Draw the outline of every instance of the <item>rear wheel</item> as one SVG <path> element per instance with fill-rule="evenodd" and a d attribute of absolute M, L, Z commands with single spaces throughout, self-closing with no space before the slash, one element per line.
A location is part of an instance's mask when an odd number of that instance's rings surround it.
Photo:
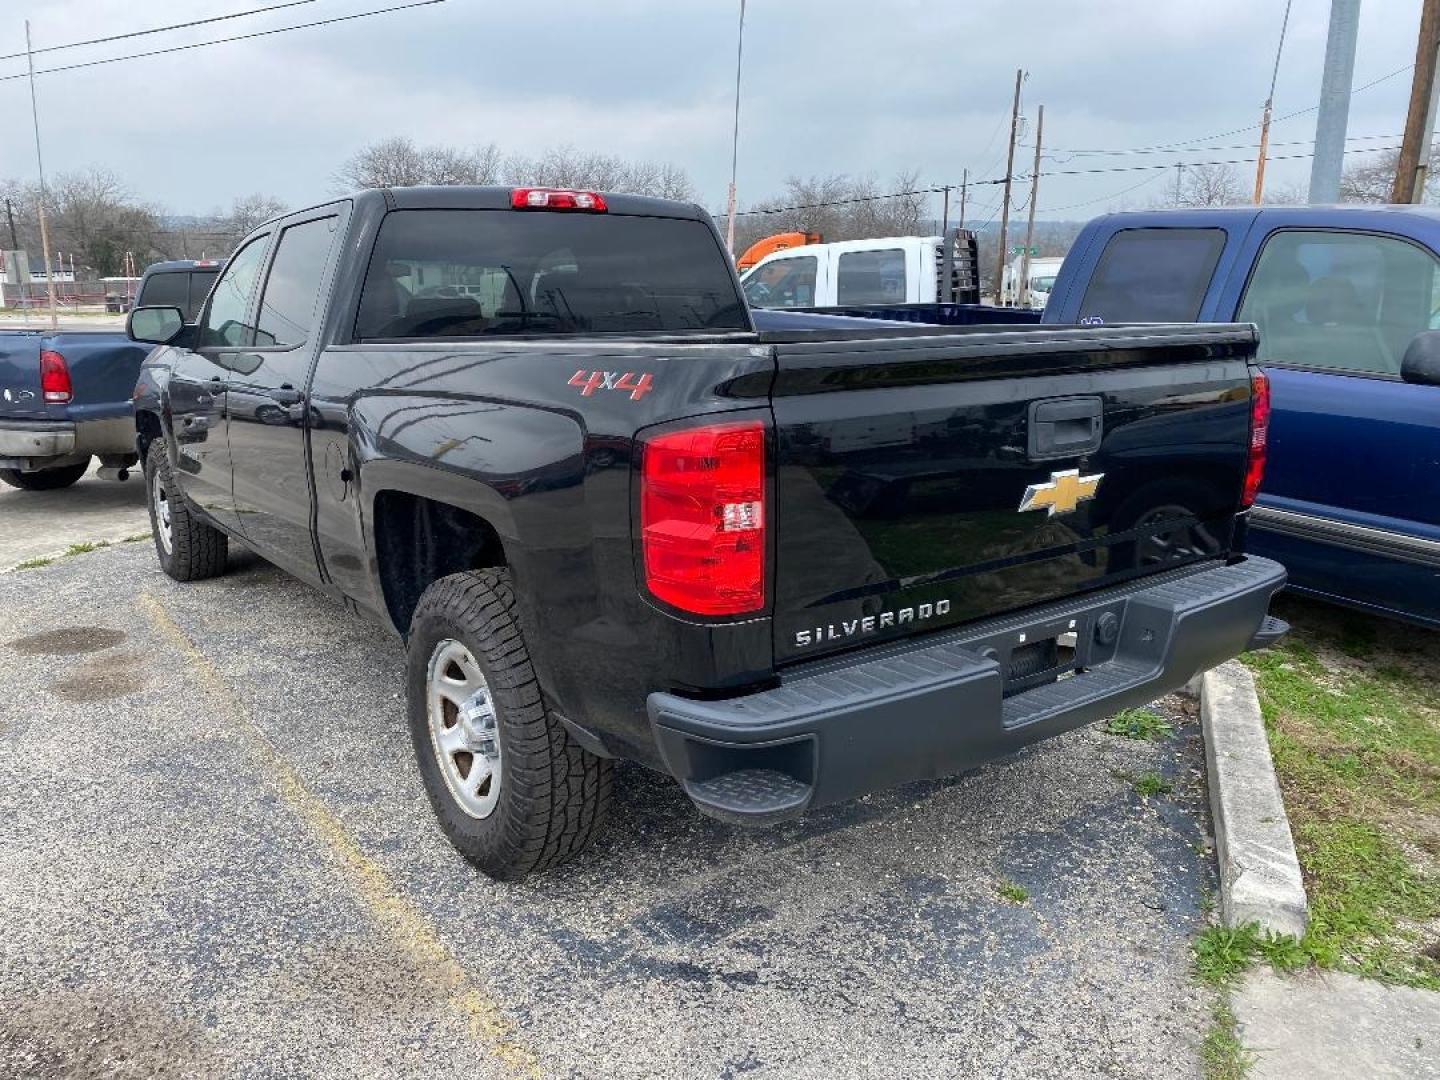
<path fill-rule="evenodd" d="M 407 682 L 410 727 L 417 760 L 430 802 L 448 839 L 469 860 L 491 877 L 512 881 L 559 863 L 585 849 L 602 821 L 611 790 L 612 763 L 587 752 L 574 741 L 542 697 L 516 616 L 507 571 L 466 571 L 434 582 L 421 597 L 411 622 Z"/>
<path fill-rule="evenodd" d="M 164 572 L 177 581 L 194 581 L 219 575 L 227 568 L 228 536 L 198 517 L 175 484 L 164 441 L 156 438 L 148 448 L 145 465 L 148 505 L 157 555 Z"/>
<path fill-rule="evenodd" d="M 29 472 L 25 472 L 15 469 L 0 469 L 0 482 L 16 488 L 32 491 L 42 491 L 62 489 L 73 485 L 81 479 L 89 469 L 91 459 L 88 457 L 81 463 Z"/>

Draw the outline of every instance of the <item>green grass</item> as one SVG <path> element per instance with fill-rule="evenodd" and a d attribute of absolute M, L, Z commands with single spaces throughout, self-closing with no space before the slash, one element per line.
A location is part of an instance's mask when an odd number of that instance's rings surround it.
<path fill-rule="evenodd" d="M 1173 735 L 1174 727 L 1169 721 L 1155 713 L 1145 709 L 1126 709 L 1109 718 L 1105 723 L 1104 730 L 1110 734 L 1137 740 L 1158 741 Z"/>
<path fill-rule="evenodd" d="M 93 542 L 84 541 L 71 544 L 64 554 L 65 557 L 78 555 L 88 553 L 109 546 L 108 542 L 104 541 Z"/>
<path fill-rule="evenodd" d="M 19 570 L 23 570 L 39 568 L 50 565 L 55 560 L 50 557 L 43 557 L 29 559 L 17 564 L 14 569 Z"/>
<path fill-rule="evenodd" d="M 996 887 L 997 894 L 1003 899 L 1016 904 L 1024 903 L 1030 897 L 1027 889 L 1017 883 L 1007 880 L 1002 880 Z"/>
<path fill-rule="evenodd" d="M 1206 1080 L 1245 1080 L 1253 1063 L 1253 1055 L 1245 1049 L 1239 1038 L 1236 1018 L 1227 1000 L 1221 994 L 1212 1008 L 1211 1024 L 1202 1042 L 1200 1051 L 1203 1074 Z"/>
<path fill-rule="evenodd" d="M 1310 901 L 1311 925 L 1298 947 L 1310 963 L 1410 985 L 1440 989 L 1440 962 L 1425 953 L 1440 944 L 1440 635 L 1331 611 L 1316 605 L 1292 604 L 1287 614 L 1298 628 L 1283 645 L 1245 658 L 1256 677 L 1270 743 Z"/>
<path fill-rule="evenodd" d="M 1278 971 L 1291 971 L 1308 965 L 1313 958 L 1302 942 L 1289 935 L 1279 935 L 1260 929 L 1254 922 L 1241 927 L 1231 928 L 1215 925 L 1202 932 L 1192 944 L 1193 964 L 1196 975 L 1203 981 L 1217 988 L 1227 988 L 1244 972 L 1258 962 L 1266 962 Z"/>
<path fill-rule="evenodd" d="M 1173 789 L 1172 785 L 1154 773 L 1146 773 L 1134 778 L 1132 782 L 1133 790 L 1142 797 L 1151 798 L 1170 793 Z"/>
<path fill-rule="evenodd" d="M 50 565 L 58 559 L 84 554 L 110 546 L 109 541 L 100 541 L 92 542 L 84 541 L 71 544 L 62 554 L 55 556 L 39 557 L 26 560 L 16 565 L 15 570 L 35 569 Z M 147 534 L 134 539 L 141 539 L 146 538 Z"/>

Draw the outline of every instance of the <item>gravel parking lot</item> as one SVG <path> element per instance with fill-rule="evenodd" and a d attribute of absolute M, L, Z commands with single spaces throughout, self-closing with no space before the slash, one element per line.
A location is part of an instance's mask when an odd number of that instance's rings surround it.
<path fill-rule="evenodd" d="M 516 886 L 495 885 L 454 854 L 431 821 L 403 724 L 400 644 L 250 554 L 233 553 L 228 577 L 183 587 L 162 576 L 148 542 L 119 545 L 0 576 L 0 911 L 4 912 L 4 963 L 0 970 L 0 1076 L 508 1075 L 535 1076 L 1194 1076 L 1210 1002 L 1189 976 L 1189 940 L 1203 922 L 1214 860 L 1206 851 L 1198 726 L 1189 720 L 1160 745 L 1084 730 L 954 781 L 918 784 L 767 831 L 738 831 L 701 817 L 671 782 L 623 767 L 612 819 L 595 849 L 576 863 Z M 1143 798 L 1133 779 L 1158 772 L 1175 791 Z M 0 509 L 7 544 L 18 540 L 11 495 Z"/>

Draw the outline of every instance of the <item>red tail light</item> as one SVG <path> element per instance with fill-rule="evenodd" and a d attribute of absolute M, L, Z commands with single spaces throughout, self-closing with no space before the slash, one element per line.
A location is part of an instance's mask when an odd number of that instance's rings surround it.
<path fill-rule="evenodd" d="M 766 535 L 765 530 L 765 427 L 760 421 L 722 423 L 663 433 L 644 440 L 642 455 L 641 528 L 645 581 L 651 593 L 666 604 L 700 615 L 734 615 L 758 611 L 765 606 Z"/>
<path fill-rule="evenodd" d="M 1268 428 L 1271 410 L 1270 387 L 1268 377 L 1262 372 L 1254 372 L 1251 378 L 1251 415 L 1248 459 L 1241 508 L 1248 509 L 1254 504 L 1262 484 L 1267 456 Z"/>
<path fill-rule="evenodd" d="M 517 188 L 512 190 L 512 209 L 525 209 L 569 210 L 602 213 L 607 212 L 607 206 L 603 196 L 596 192 L 565 189 L 533 188 Z"/>
<path fill-rule="evenodd" d="M 66 361 L 60 353 L 49 350 L 42 350 L 40 354 L 40 381 L 43 401 L 47 403 L 69 403 L 72 399 L 72 384 Z"/>

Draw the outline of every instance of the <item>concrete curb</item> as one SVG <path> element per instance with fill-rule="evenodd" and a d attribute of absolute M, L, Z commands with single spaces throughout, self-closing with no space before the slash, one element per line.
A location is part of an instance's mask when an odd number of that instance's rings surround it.
<path fill-rule="evenodd" d="M 1201 675 L 1199 695 L 1212 811 L 1220 868 L 1223 921 L 1231 928 L 1253 922 L 1272 932 L 1302 937 L 1308 922 L 1308 903 L 1286 813 L 1273 766 L 1252 673 L 1239 662 L 1231 661 Z"/>

